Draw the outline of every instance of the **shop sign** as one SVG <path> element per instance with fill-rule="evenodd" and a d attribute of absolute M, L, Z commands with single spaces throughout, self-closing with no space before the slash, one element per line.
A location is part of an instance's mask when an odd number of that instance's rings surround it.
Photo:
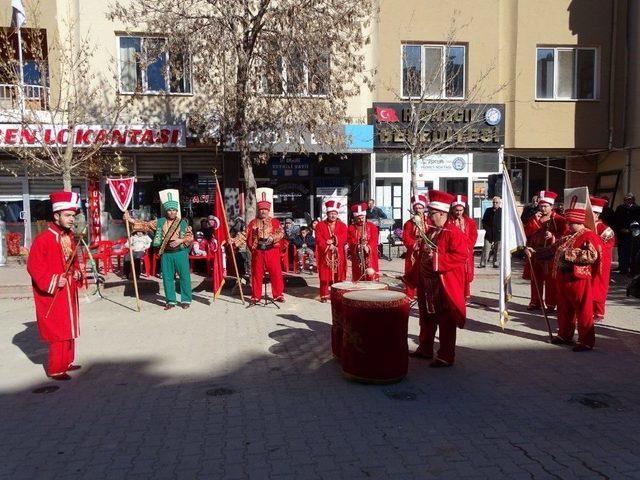
<path fill-rule="evenodd" d="M 100 181 L 92 179 L 88 181 L 87 187 L 88 197 L 88 211 L 90 235 L 90 240 L 94 243 L 101 240 L 101 213 L 100 209 L 101 201 Z"/>
<path fill-rule="evenodd" d="M 210 203 L 210 199 L 212 204 L 213 202 L 213 195 L 205 194 L 199 194 L 197 195 L 192 196 L 190 200 L 192 204 L 206 203 Z"/>
<path fill-rule="evenodd" d="M 424 112 L 418 126 L 418 138 L 412 137 L 416 125 L 411 123 L 411 105 L 407 103 L 374 103 L 369 116 L 374 128 L 374 148 L 388 148 L 407 149 L 407 143 L 424 145 L 426 149 L 430 145 L 436 145 L 443 148 L 449 144 L 451 148 L 499 148 L 504 142 L 504 104 L 470 104 L 459 106 L 452 104 L 444 106 L 440 103 L 422 105 Z"/>
<path fill-rule="evenodd" d="M 309 158 L 303 157 L 293 157 L 285 158 L 277 157 L 269 160 L 269 169 L 273 177 L 306 177 L 310 176 L 310 163 Z"/>
<path fill-rule="evenodd" d="M 76 125 L 72 131 L 68 126 L 60 125 L 30 125 L 22 126 L 14 124 L 0 124 L 0 148 L 20 147 L 37 148 L 48 146 L 63 148 L 68 144 L 70 134 L 73 141 L 73 148 L 88 148 L 92 147 L 111 148 L 165 148 L 186 147 L 185 134 L 185 127 L 181 125 L 168 125 L 155 127 L 136 125 L 103 126 L 99 125 Z"/>
<path fill-rule="evenodd" d="M 309 190 L 304 185 L 298 184 L 289 183 L 285 183 L 276 187 L 277 194 L 273 197 L 277 197 L 279 201 L 293 200 L 307 196 L 309 194 Z"/>
<path fill-rule="evenodd" d="M 469 172 L 470 168 L 470 154 L 439 154 L 437 155 L 427 155 L 416 160 L 416 172 L 420 177 L 421 174 L 438 172 L 461 173 Z"/>
<path fill-rule="evenodd" d="M 368 153 L 373 152 L 373 125 L 344 124 L 341 131 L 329 136 L 335 137 L 336 145 L 323 142 L 319 139 L 320 136 L 310 132 L 304 132 L 298 136 L 287 134 L 280 134 L 276 132 L 256 132 L 250 133 L 249 144 L 251 150 L 256 152 L 267 151 L 278 153 Z M 232 137 L 227 146 L 230 150 L 237 150 L 235 141 Z"/>

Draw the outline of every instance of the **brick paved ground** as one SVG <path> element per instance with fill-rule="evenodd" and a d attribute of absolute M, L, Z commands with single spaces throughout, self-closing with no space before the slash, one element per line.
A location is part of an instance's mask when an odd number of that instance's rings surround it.
<path fill-rule="evenodd" d="M 313 288 L 288 288 L 288 301 L 280 311 L 272 307 L 245 309 L 229 296 L 210 307 L 206 292 L 196 292 L 196 301 L 189 313 L 162 311 L 155 296 L 146 295 L 141 315 L 126 309 L 135 302 L 121 296 L 121 288 L 107 288 L 108 299 L 82 305 L 82 335 L 78 343 L 78 359 L 84 366 L 70 382 L 54 383 L 61 389 L 49 394 L 31 393 L 38 387 L 55 385 L 44 377 L 42 364 L 47 351 L 37 338 L 31 299 L 0 299 L 0 453 L 0 477 L 13 479 L 82 478 L 174 479 L 219 478 L 285 479 L 394 478 L 639 478 L 640 322 L 637 299 L 626 300 L 620 287 L 615 287 L 607 321 L 597 329 L 597 350 L 580 354 L 547 343 L 542 318 L 525 311 L 527 287 L 518 282 L 512 321 L 504 333 L 497 325 L 497 277 L 488 269 L 473 285 L 477 305 L 469 311 L 468 328 L 459 333 L 456 367 L 432 370 L 422 361 L 411 359 L 409 376 L 401 383 L 389 386 L 366 386 L 345 381 L 329 350 L 330 306 L 313 300 Z M 410 319 L 410 349 L 415 346 L 417 318 Z M 400 269 L 399 261 L 383 266 Z"/>

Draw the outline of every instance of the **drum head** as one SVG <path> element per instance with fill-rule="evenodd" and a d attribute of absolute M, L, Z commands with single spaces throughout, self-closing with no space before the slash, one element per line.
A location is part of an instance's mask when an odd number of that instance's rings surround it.
<path fill-rule="evenodd" d="M 386 284 L 378 282 L 366 281 L 357 282 L 347 281 L 332 284 L 331 287 L 332 289 L 348 291 L 363 290 L 383 290 L 389 288 Z"/>
<path fill-rule="evenodd" d="M 367 304 L 395 304 L 406 299 L 407 298 L 405 294 L 401 292 L 389 290 L 357 290 L 346 293 L 343 298 L 343 301 L 352 304 L 356 304 L 364 307 Z"/>

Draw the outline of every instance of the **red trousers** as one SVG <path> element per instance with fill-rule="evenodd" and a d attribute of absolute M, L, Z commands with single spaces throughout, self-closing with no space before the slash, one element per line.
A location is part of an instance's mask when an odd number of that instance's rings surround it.
<path fill-rule="evenodd" d="M 557 277 L 558 307 L 557 313 L 558 325 L 558 336 L 565 340 L 572 340 L 577 326 L 579 343 L 591 347 L 595 345 L 595 335 L 593 313 L 593 302 L 590 279 L 576 279 L 570 275 L 559 274 Z"/>
<path fill-rule="evenodd" d="M 411 272 L 412 264 L 411 259 L 412 251 L 407 250 L 405 260 L 404 275 L 408 277 L 410 270 Z M 412 301 L 415 297 L 416 293 L 416 288 L 411 287 L 407 285 L 405 288 L 405 293 Z"/>
<path fill-rule="evenodd" d="M 74 360 L 75 342 L 74 338 L 69 340 L 55 341 L 49 343 L 49 355 L 48 360 L 47 373 L 49 376 L 58 374 L 65 373 Z"/>
<path fill-rule="evenodd" d="M 437 329 L 439 329 L 439 333 L 440 347 L 435 357 L 448 363 L 454 363 L 455 357 L 455 350 L 457 327 L 453 317 L 445 312 L 437 314 L 420 314 L 420 323 L 419 344 L 418 351 L 424 354 L 432 356 L 434 351 L 434 341 Z"/>
<path fill-rule="evenodd" d="M 281 267 L 280 254 L 278 248 L 272 248 L 268 250 L 256 250 L 252 252 L 251 267 L 252 299 L 258 299 L 262 298 L 263 278 L 265 270 L 269 273 L 273 298 L 277 298 L 283 295 L 284 289 L 284 285 Z"/>
<path fill-rule="evenodd" d="M 542 302 L 540 297 L 538 294 L 538 290 L 544 297 L 546 307 L 554 307 L 557 305 L 556 284 L 552 276 L 552 268 L 549 263 L 545 271 L 545 263 L 533 262 L 533 269 L 530 288 L 531 289 L 530 304 L 533 305 L 541 306 Z M 535 275 L 535 280 L 537 283 L 537 290 L 535 285 L 533 275 Z"/>

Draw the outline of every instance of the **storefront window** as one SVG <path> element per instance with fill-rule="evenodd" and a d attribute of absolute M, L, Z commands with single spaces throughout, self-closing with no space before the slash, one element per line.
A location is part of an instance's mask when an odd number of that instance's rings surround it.
<path fill-rule="evenodd" d="M 401 155 L 385 154 L 376 154 L 376 161 L 375 168 L 377 173 L 402 173 L 403 169 L 403 159 Z"/>
<path fill-rule="evenodd" d="M 497 152 L 473 152 L 473 172 L 499 172 L 499 156 Z"/>

